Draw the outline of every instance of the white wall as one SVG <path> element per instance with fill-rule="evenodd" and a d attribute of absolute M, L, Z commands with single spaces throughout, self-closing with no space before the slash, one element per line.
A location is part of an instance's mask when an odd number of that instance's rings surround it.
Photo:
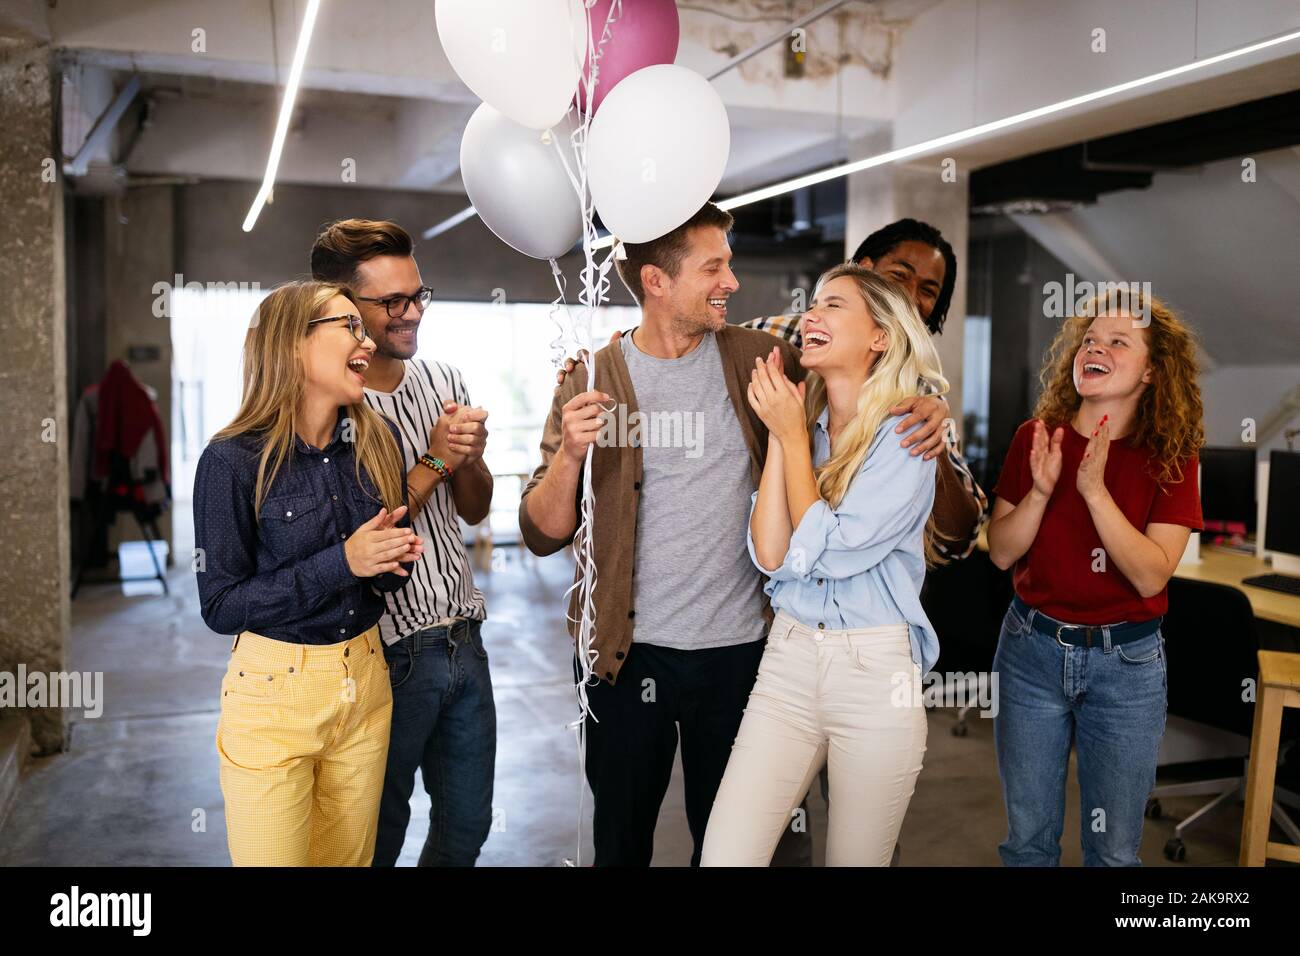
<path fill-rule="evenodd" d="M 1260 427 L 1271 415 L 1281 398 L 1300 385 L 1300 364 L 1285 365 L 1222 366 L 1202 375 L 1201 386 L 1205 412 L 1204 420 L 1207 444 L 1211 446 L 1228 447 L 1240 446 L 1242 441 L 1242 419 L 1253 418 Z M 1259 435 L 1258 447 L 1261 452 L 1287 448 L 1282 432 L 1287 428 L 1300 428 L 1300 412 L 1296 412 L 1285 425 L 1269 436 Z"/>
<path fill-rule="evenodd" d="M 1220 0 L 947 0 L 919 15 L 904 36 L 897 66 L 895 146 L 904 146 L 1091 92 L 1300 28 L 1300 3 L 1284 0 L 1245 3 Z M 987 141 L 945 150 L 963 165 L 980 165 L 1236 103 L 1293 88 L 1300 42 L 1293 42 L 1214 66 L 994 134 Z M 1105 53 L 1092 51 L 1093 30 L 1105 29 Z"/>

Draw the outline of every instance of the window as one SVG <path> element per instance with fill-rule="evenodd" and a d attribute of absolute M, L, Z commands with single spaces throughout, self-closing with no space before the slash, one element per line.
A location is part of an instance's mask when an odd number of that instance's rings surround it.
<path fill-rule="evenodd" d="M 473 403 L 488 409 L 490 436 L 485 461 L 496 474 L 529 473 L 538 462 L 540 438 L 555 388 L 555 361 L 576 353 L 576 345 L 564 342 L 548 303 L 494 303 L 433 301 L 425 311 L 419 335 L 418 358 L 445 362 L 461 370 Z M 242 354 L 249 321 L 270 289 L 192 287 L 172 291 L 171 308 L 174 395 L 172 433 L 173 491 L 178 501 L 189 501 L 196 462 L 211 435 L 233 419 L 238 410 L 242 387 Z M 639 309 L 625 306 L 604 306 L 593 317 L 593 341 L 599 349 L 614 331 L 627 329 L 639 323 Z M 581 308 L 569 306 L 575 320 Z"/>
<path fill-rule="evenodd" d="M 989 316 L 967 315 L 964 324 L 964 342 L 962 396 L 963 418 L 961 433 L 963 437 L 962 450 L 976 477 L 986 475 L 988 451 L 989 401 L 991 349 L 991 321 Z"/>
<path fill-rule="evenodd" d="M 418 358 L 445 362 L 460 369 L 473 403 L 488 410 L 489 440 L 485 460 L 493 474 L 529 473 L 538 463 L 542 428 L 549 412 L 555 388 L 556 360 L 577 353 L 576 344 L 561 342 L 561 330 L 550 316 L 551 306 L 546 303 L 494 303 L 433 301 L 425 311 L 419 334 Z M 640 323 L 639 309 L 626 306 L 603 306 L 593 317 L 593 342 L 598 349 L 606 344 L 614 330 L 626 330 Z M 581 308 L 569 306 L 576 320 Z"/>
<path fill-rule="evenodd" d="M 179 502 L 189 502 L 192 491 L 195 467 L 200 454 L 213 434 L 236 416 L 242 391 L 242 355 L 249 323 L 270 289 L 251 287 L 230 288 L 216 285 L 200 289 L 196 282 L 189 287 L 173 288 L 170 303 L 173 356 L 172 465 L 173 497 Z"/>

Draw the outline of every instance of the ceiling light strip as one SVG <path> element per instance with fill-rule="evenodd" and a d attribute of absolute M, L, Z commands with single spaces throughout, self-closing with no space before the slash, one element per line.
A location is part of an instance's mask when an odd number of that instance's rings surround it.
<path fill-rule="evenodd" d="M 824 182 L 883 165 L 904 160 L 1032 121 L 1056 113 L 1209 67 L 1279 45 L 1300 40 L 1300 29 L 1289 33 L 1210 57 L 1189 63 L 956 132 L 852 162 L 840 164 L 732 197 L 718 202 L 721 209 L 730 210 Z M 614 237 L 606 236 L 598 240 L 596 247 L 603 248 L 613 244 Z"/>
<path fill-rule="evenodd" d="M 308 0 L 307 6 L 284 95 L 263 181 L 242 226 L 244 232 L 251 232 L 261 211 L 272 192 L 300 81 L 316 18 L 320 5 L 320 0 Z"/>

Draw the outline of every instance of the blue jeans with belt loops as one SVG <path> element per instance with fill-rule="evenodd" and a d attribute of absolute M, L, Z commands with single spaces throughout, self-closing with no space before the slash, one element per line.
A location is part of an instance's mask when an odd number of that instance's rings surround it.
<path fill-rule="evenodd" d="M 994 724 L 996 747 L 1009 828 L 999 852 L 1006 866 L 1058 866 L 1065 807 L 1065 787 L 1071 746 L 1076 747 L 1081 806 L 1080 832 L 1085 866 L 1138 866 L 1145 806 L 1155 781 L 1156 761 L 1166 722 L 1167 694 L 1164 640 L 1160 632 L 1115 646 L 1106 630 L 1101 643 L 1091 647 L 1067 646 L 1031 627 L 1036 610 L 1023 617 L 1013 603 L 1004 619 L 993 669 L 999 674 L 1000 708 Z"/>
<path fill-rule="evenodd" d="M 481 638 L 480 621 L 468 621 L 453 629 L 443 626 L 418 632 L 384 648 L 393 696 L 392 724 L 374 860 L 374 866 L 394 866 L 406 838 L 415 775 L 418 770 L 431 801 L 429 827 L 419 858 L 418 866 L 473 866 L 490 832 L 496 744 L 496 717 L 487 653 Z"/>

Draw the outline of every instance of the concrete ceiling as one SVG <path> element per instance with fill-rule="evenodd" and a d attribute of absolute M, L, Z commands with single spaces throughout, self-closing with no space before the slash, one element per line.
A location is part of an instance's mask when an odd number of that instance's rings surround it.
<path fill-rule="evenodd" d="M 1055 0 L 855 0 L 808 26 L 804 75 L 788 78 L 783 45 L 776 45 L 712 81 L 729 109 L 733 150 L 719 191 L 733 193 L 849 158 L 863 142 L 903 145 L 1169 65 L 1300 24 L 1300 4 L 1291 12 L 1276 3 L 1247 17 L 1224 18 L 1221 0 L 1158 0 L 1138 10 L 1106 0 L 1080 5 Z M 123 118 L 117 137 L 91 158 L 132 175 L 260 180 L 302 11 L 300 0 L 63 0 L 47 9 L 49 39 L 66 59 L 64 150 L 74 152 L 130 73 L 144 76 L 143 104 Z M 429 0 L 369 0 L 363 5 L 330 1 L 321 10 L 279 176 L 282 182 L 339 184 L 341 163 L 352 160 L 359 185 L 461 193 L 457 151 L 465 123 L 478 101 L 454 74 L 440 47 Z M 1300 51 L 1294 44 L 1240 62 L 933 151 L 966 169 L 1295 88 Z M 676 62 L 708 76 L 736 55 L 819 5 L 819 0 L 678 0 L 683 33 Z M 1078 49 L 1093 15 L 1107 14 L 1116 52 L 1100 59 Z M 1020 62 L 1028 48 L 1041 60 L 1071 64 L 1028 85 Z M 45 9 L 26 0 L 24 23 Z M 1151 35 L 1151 22 L 1166 22 L 1165 34 Z M 192 49 L 201 30 L 203 51 Z"/>
<path fill-rule="evenodd" d="M 779 45 L 713 81 L 728 110 L 734 145 L 721 189 L 732 193 L 862 154 L 853 150 L 910 144 L 1215 53 L 1300 27 L 1300 4 L 1268 0 L 1245 8 L 1220 0 L 1151 0 L 1140 7 L 1116 0 L 856 0 L 810 27 L 804 77 L 788 78 Z M 67 61 L 63 95 L 65 152 L 75 153 L 129 74 L 141 76 L 143 91 L 91 168 L 112 189 L 137 176 L 260 180 L 302 11 L 302 0 L 65 0 L 54 5 L 25 0 L 0 15 L 0 32 L 43 34 Z M 1300 159 L 1290 150 L 1260 156 L 1258 182 L 1243 185 L 1236 161 L 1212 164 L 1193 174 L 1161 174 L 1149 191 L 1108 194 L 1097 205 L 1029 225 L 1081 277 L 1106 263 L 1117 279 L 1148 280 L 1201 327 L 1207 352 L 1221 364 L 1300 361 L 1291 278 L 1300 241 Z M 454 75 L 437 40 L 430 0 L 332 0 L 323 4 L 279 181 L 340 185 L 343 162 L 353 161 L 357 185 L 461 193 L 458 160 L 461 132 L 477 100 Z M 1198 73 L 1065 111 L 920 157 L 927 164 L 951 157 L 965 171 L 1061 146 L 1271 95 L 1300 85 L 1300 45 L 1289 43 Z M 683 34 L 677 62 L 707 75 L 747 47 L 818 5 L 819 0 L 700 0 L 679 3 Z M 1098 58 L 1083 42 L 1102 13 L 1111 27 L 1113 52 Z M 1030 83 L 1023 54 L 1030 48 L 1041 67 Z M 192 50 L 194 30 L 204 30 L 205 51 Z"/>
<path fill-rule="evenodd" d="M 217 5 L 201 0 L 61 0 L 50 12 L 51 39 L 67 59 L 65 149 L 74 153 L 109 100 L 132 73 L 143 75 L 142 104 L 123 120 L 118 136 L 93 158 L 101 166 L 119 166 L 132 176 L 167 176 L 255 180 L 261 177 L 282 91 L 274 80 L 288 71 L 302 8 L 291 0 L 233 0 Z M 462 192 L 457 161 L 461 132 L 478 101 L 458 80 L 440 49 L 428 0 L 370 0 L 365 17 L 357 17 L 358 4 L 327 3 L 322 6 L 279 176 L 281 182 L 338 184 L 342 160 L 352 159 L 359 183 L 375 187 Z M 789 79 L 781 46 L 767 50 L 715 81 L 732 121 L 732 152 L 721 189 L 727 193 L 845 158 L 849 141 L 886 127 L 894 110 L 889 75 L 910 20 L 939 0 L 856 0 L 808 27 L 805 75 Z M 679 4 L 683 32 L 677 62 L 706 74 L 819 4 L 820 0 L 705 0 Z M 195 54 L 195 30 L 202 30 L 203 51 Z"/>

